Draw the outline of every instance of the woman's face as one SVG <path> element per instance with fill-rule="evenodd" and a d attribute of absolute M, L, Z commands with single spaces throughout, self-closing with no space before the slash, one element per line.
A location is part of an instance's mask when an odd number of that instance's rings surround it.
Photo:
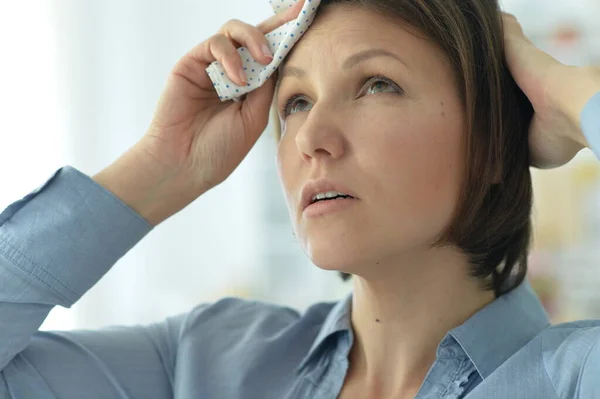
<path fill-rule="evenodd" d="M 434 243 L 450 222 L 461 187 L 465 154 L 464 148 L 465 130 L 464 114 L 452 71 L 441 50 L 429 42 L 412 34 L 400 25 L 368 10 L 354 6 L 337 5 L 324 9 L 289 57 L 279 76 L 280 82 L 276 99 L 282 121 L 282 135 L 278 148 L 278 167 L 296 236 L 313 263 L 324 269 L 339 270 L 360 275 L 377 264 L 391 264 L 403 257 L 414 257 Z M 355 199 L 335 199 L 302 209 L 302 191 L 306 184 L 325 178 Z"/>

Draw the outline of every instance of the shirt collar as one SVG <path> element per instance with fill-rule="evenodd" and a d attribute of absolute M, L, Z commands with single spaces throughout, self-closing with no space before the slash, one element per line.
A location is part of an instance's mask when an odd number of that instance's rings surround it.
<path fill-rule="evenodd" d="M 550 324 L 549 317 L 526 279 L 522 284 L 497 299 L 476 313 L 463 324 L 451 330 L 446 337 L 453 337 L 473 363 L 482 378 L 486 378 L 498 367 Z M 345 331 L 351 333 L 351 320 L 352 294 L 350 293 L 330 310 L 322 326 L 309 351 L 297 369 L 298 372 L 307 365 L 319 352 L 325 340 L 334 334 Z M 448 342 L 445 338 L 441 343 Z"/>
<path fill-rule="evenodd" d="M 479 311 L 461 325 L 453 329 L 449 333 L 459 344 L 475 366 L 482 379 L 486 378 L 510 357 L 529 342 L 550 324 L 547 314 L 531 287 L 527 279 L 509 293 L 503 295 Z"/>
<path fill-rule="evenodd" d="M 343 299 L 338 302 L 329 312 L 322 326 L 309 351 L 296 370 L 299 371 L 307 365 L 319 352 L 324 343 L 327 338 L 339 332 L 348 331 L 346 332 L 351 332 L 351 320 L 352 294 L 350 293 Z"/>

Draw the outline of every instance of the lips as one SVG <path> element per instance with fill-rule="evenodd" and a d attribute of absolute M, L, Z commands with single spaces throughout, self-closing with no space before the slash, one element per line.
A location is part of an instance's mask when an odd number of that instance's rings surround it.
<path fill-rule="evenodd" d="M 336 181 L 328 179 L 321 179 L 310 181 L 302 188 L 301 195 L 300 210 L 302 211 L 312 204 L 314 196 L 320 193 L 325 193 L 331 191 L 342 193 L 355 199 L 358 199 L 355 193 L 347 187 Z"/>

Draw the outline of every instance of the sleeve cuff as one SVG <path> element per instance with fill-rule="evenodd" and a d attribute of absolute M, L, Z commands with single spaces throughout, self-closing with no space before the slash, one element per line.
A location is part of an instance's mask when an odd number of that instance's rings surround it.
<path fill-rule="evenodd" d="M 581 115 L 581 127 L 590 149 L 591 149 L 598 159 L 600 159 L 600 92 L 590 99 L 584 108 Z"/>
<path fill-rule="evenodd" d="M 31 284 L 55 294 L 58 304 L 68 307 L 74 303 L 88 290 L 127 252 L 152 230 L 152 226 L 133 210 L 111 193 L 88 176 L 68 166 L 58 170 L 43 186 L 8 207 L 0 215 L 0 256 L 6 259 L 13 272 L 28 280 Z"/>

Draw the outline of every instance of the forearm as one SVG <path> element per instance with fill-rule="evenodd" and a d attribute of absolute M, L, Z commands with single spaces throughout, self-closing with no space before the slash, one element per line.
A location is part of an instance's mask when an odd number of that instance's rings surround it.
<path fill-rule="evenodd" d="M 191 189 L 192 185 L 190 179 L 181 171 L 176 171 L 165 167 L 155 160 L 140 142 L 124 154 L 112 164 L 92 177 L 96 182 L 111 192 L 140 215 L 151 224 L 155 226 L 184 208 L 202 194 L 202 191 L 195 191 Z"/>

